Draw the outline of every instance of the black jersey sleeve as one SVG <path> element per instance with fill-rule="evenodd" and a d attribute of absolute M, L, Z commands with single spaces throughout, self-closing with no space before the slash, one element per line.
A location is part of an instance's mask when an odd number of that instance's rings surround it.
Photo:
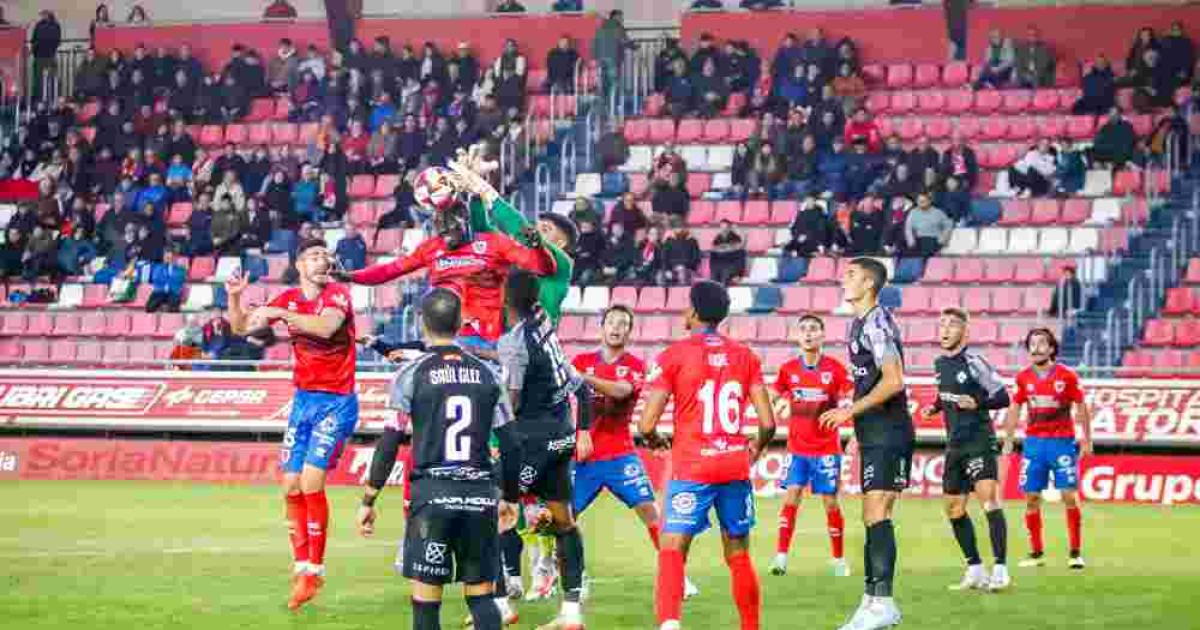
<path fill-rule="evenodd" d="M 576 398 L 576 413 L 577 427 L 582 430 L 590 430 L 592 426 L 593 415 L 592 404 L 593 395 L 591 386 L 587 382 L 580 379 L 574 394 Z"/>
<path fill-rule="evenodd" d="M 972 378 L 986 394 L 986 398 L 980 402 L 982 407 L 987 410 L 1002 409 L 1008 407 L 1011 403 L 1009 394 L 999 373 L 983 356 L 975 353 L 967 353 L 966 358 L 967 366 Z"/>
<path fill-rule="evenodd" d="M 394 468 L 399 447 L 404 436 L 400 431 L 393 428 L 387 428 L 380 439 L 376 444 L 370 467 L 368 485 L 377 491 L 381 490 L 387 482 Z"/>

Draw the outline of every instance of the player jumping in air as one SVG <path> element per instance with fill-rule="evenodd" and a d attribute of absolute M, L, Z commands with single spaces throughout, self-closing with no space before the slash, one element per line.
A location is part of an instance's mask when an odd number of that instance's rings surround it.
<path fill-rule="evenodd" d="M 1027 423 L 1021 471 L 1021 486 L 1026 495 L 1026 523 L 1032 552 L 1019 566 L 1042 566 L 1044 562 L 1043 525 L 1041 506 L 1041 495 L 1053 474 L 1055 486 L 1061 493 L 1066 513 L 1069 547 L 1069 568 L 1082 570 L 1085 566 L 1081 551 L 1081 512 L 1077 493 L 1079 457 L 1092 454 L 1091 415 L 1077 376 L 1073 370 L 1056 362 L 1059 346 L 1054 333 L 1047 328 L 1035 328 L 1028 333 L 1025 344 L 1032 364 L 1017 374 L 1013 404 L 1006 415 L 1004 453 L 1010 454 L 1021 405 L 1027 406 Z M 1074 425 L 1077 419 L 1083 432 L 1077 442 Z"/>
<path fill-rule="evenodd" d="M 573 507 L 577 519 L 590 505 L 605 488 L 625 505 L 636 513 L 646 528 L 655 550 L 659 549 L 660 520 L 652 485 L 641 460 L 635 452 L 630 428 L 634 410 L 644 384 L 645 366 L 642 360 L 626 350 L 634 325 L 634 313 L 629 307 L 618 304 L 607 308 L 601 316 L 601 347 L 597 350 L 576 356 L 573 365 L 582 378 L 593 388 L 594 427 L 589 431 L 578 430 L 577 442 L 592 453 L 589 458 L 580 458 L 575 467 Z M 699 592 L 689 579 L 685 584 L 685 598 Z"/>
<path fill-rule="evenodd" d="M 769 570 L 774 575 L 786 575 L 788 556 L 800 504 L 806 487 L 821 498 L 825 508 L 827 528 L 831 545 L 833 574 L 845 577 L 850 573 L 843 555 L 844 518 L 837 497 L 841 473 L 841 447 L 838 431 L 825 429 L 817 422 L 821 414 L 837 406 L 839 401 L 852 387 L 849 374 L 842 363 L 822 353 L 825 331 L 823 319 L 811 314 L 799 318 L 799 333 L 800 355 L 782 364 L 771 390 L 776 418 L 788 419 L 788 445 L 789 461 L 786 475 L 781 484 L 786 491 L 780 515 L 776 553 Z"/>
<path fill-rule="evenodd" d="M 521 438 L 523 457 L 519 475 L 521 489 L 546 503 L 555 537 L 559 563 L 562 568 L 563 599 L 559 616 L 539 630 L 584 630 L 581 598 L 584 563 L 583 539 L 571 510 L 572 486 L 572 462 L 577 453 L 576 426 L 585 432 L 591 429 L 591 388 L 574 370 L 564 356 L 548 317 L 538 306 L 538 279 L 526 272 L 515 269 L 506 282 L 506 300 L 509 320 L 515 324 L 501 339 L 497 349 L 518 419 L 516 425 Z M 578 455 L 585 459 L 590 456 L 590 443 L 579 444 Z M 576 399 L 577 425 L 571 423 L 571 395 Z"/>
<path fill-rule="evenodd" d="M 723 285 L 703 280 L 690 287 L 690 307 L 684 312 L 685 324 L 692 335 L 671 345 L 660 355 L 648 380 L 651 388 L 638 426 L 642 436 L 652 448 L 665 448 L 666 442 L 657 432 L 657 424 L 669 400 L 674 399 L 672 473 L 665 500 L 666 515 L 660 539 L 656 593 L 656 609 L 660 630 L 678 630 L 681 622 L 686 560 L 692 539 L 709 527 L 709 511 L 715 509 L 721 530 L 724 556 L 732 577 L 731 591 L 739 614 L 741 630 L 759 630 L 761 597 L 758 577 L 749 554 L 749 535 L 755 521 L 753 489 L 750 480 L 750 467 L 767 446 L 775 433 L 769 394 L 762 377 L 760 360 L 749 348 L 718 333 L 717 328 L 728 315 L 730 301 Z M 745 422 L 744 411 L 749 401 L 758 418 L 758 436 L 752 441 L 743 432 Z"/>
<path fill-rule="evenodd" d="M 515 518 L 521 455 L 503 379 L 489 365 L 453 343 L 461 323 L 460 299 L 452 291 L 435 288 L 421 300 L 423 336 L 429 351 L 404 365 L 392 382 L 389 405 L 405 416 L 412 429 L 412 492 L 403 557 L 403 574 L 412 581 L 413 630 L 439 630 L 444 584 L 461 580 L 474 627 L 480 630 L 501 630 L 502 619 L 491 597 L 499 562 L 498 518 Z M 393 471 L 401 438 L 398 428 L 404 419 L 388 426 L 376 448 L 357 521 L 361 534 L 369 537 L 374 531 L 376 499 Z M 488 442 L 494 432 L 500 443 L 503 488 L 499 494 Z"/>
<path fill-rule="evenodd" d="M 878 304 L 878 293 L 887 285 L 887 270 L 879 261 L 869 258 L 852 259 L 842 279 L 843 299 L 850 304 L 856 315 L 848 335 L 849 356 L 852 364 L 855 388 L 853 405 L 826 411 L 819 419 L 823 426 L 832 429 L 853 420 L 856 438 L 859 445 L 863 498 L 863 516 L 866 533 L 864 556 L 865 592 L 859 607 L 842 630 L 874 630 L 900 624 L 901 614 L 892 596 L 897 551 L 892 516 L 895 503 L 908 484 L 915 437 L 913 423 L 909 414 L 904 382 L 904 362 L 900 331 L 890 311 Z"/>
<path fill-rule="evenodd" d="M 240 301 L 249 279 L 239 275 L 227 280 L 228 316 L 234 334 L 262 334 L 278 321 L 286 323 L 295 356 L 294 380 L 296 391 L 283 443 L 282 464 L 289 530 L 294 559 L 293 588 L 287 605 L 294 610 L 313 598 L 323 585 L 325 571 L 324 558 L 328 525 L 328 504 L 325 492 L 326 471 L 335 466 L 347 439 L 353 435 L 360 414 L 355 389 L 355 334 L 353 312 L 349 288 L 331 281 L 332 257 L 324 241 L 312 238 L 299 244 L 295 265 L 300 277 L 300 286 L 285 291 L 248 314 Z"/>
<path fill-rule="evenodd" d="M 942 413 L 947 431 L 947 444 L 943 480 L 946 510 L 954 536 L 968 563 L 962 581 L 951 590 L 983 589 L 1002 590 L 1011 584 L 1007 564 L 1007 525 L 1001 502 L 996 437 L 989 412 L 1010 406 L 1009 395 L 999 374 L 982 355 L 968 348 L 969 334 L 969 313 L 962 308 L 950 307 L 942 310 L 939 322 L 942 355 L 935 360 L 938 397 L 934 404 L 925 409 L 923 414 L 927 419 Z M 995 562 L 990 579 L 985 571 L 977 545 L 974 527 L 966 508 L 970 494 L 974 494 L 984 508 Z"/>

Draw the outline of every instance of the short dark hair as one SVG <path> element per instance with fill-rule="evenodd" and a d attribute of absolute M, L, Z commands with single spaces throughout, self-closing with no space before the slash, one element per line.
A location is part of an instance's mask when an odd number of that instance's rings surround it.
<path fill-rule="evenodd" d="M 523 317 L 531 315 L 535 310 L 539 297 L 539 285 L 537 277 L 530 272 L 520 269 L 514 269 L 510 274 L 506 283 L 506 303 L 515 310 L 517 314 Z"/>
<path fill-rule="evenodd" d="M 1029 331 L 1025 339 L 1024 347 L 1027 351 L 1034 336 L 1044 336 L 1051 347 L 1051 359 L 1057 359 L 1059 348 L 1059 343 L 1056 336 L 1053 331 L 1048 328 L 1042 327 L 1036 327 Z"/>
<path fill-rule="evenodd" d="M 851 264 L 858 267 L 866 272 L 872 278 L 874 285 L 874 294 L 878 295 L 883 288 L 887 285 L 888 279 L 888 273 L 886 267 L 879 261 L 869 257 L 859 257 L 852 260 Z"/>
<path fill-rule="evenodd" d="M 614 312 L 623 313 L 627 315 L 632 325 L 635 317 L 633 311 L 629 306 L 622 304 L 614 304 L 607 307 L 603 312 L 600 322 L 603 324 L 609 315 Z"/>
<path fill-rule="evenodd" d="M 965 308 L 953 306 L 942 308 L 941 315 L 954 317 L 960 320 L 964 323 L 969 323 L 970 319 L 969 313 Z"/>
<path fill-rule="evenodd" d="M 422 299 L 420 306 L 421 315 L 425 326 L 430 333 L 435 335 L 449 337 L 455 336 L 461 327 L 461 299 L 454 291 L 439 287 L 428 291 Z"/>
<path fill-rule="evenodd" d="M 565 216 L 550 212 L 540 214 L 540 219 L 548 221 L 554 225 L 567 236 L 567 251 L 573 251 L 578 241 L 578 228 L 572 220 Z"/>
<path fill-rule="evenodd" d="M 328 248 L 328 245 L 324 239 L 314 238 L 309 238 L 302 241 L 298 246 L 296 256 L 298 258 L 304 254 L 309 249 L 319 247 Z"/>
<path fill-rule="evenodd" d="M 691 306 L 700 322 L 714 326 L 719 325 L 728 315 L 730 304 L 730 300 L 727 290 L 720 284 L 707 279 L 694 283 L 690 290 L 689 297 Z"/>
<path fill-rule="evenodd" d="M 821 317 L 813 313 L 806 313 L 801 315 L 797 322 L 798 324 L 802 324 L 807 321 L 815 322 L 823 330 L 825 330 L 825 322 Z"/>

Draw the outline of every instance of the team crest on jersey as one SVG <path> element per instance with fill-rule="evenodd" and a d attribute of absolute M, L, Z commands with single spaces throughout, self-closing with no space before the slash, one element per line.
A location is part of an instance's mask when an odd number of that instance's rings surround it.
<path fill-rule="evenodd" d="M 827 385 L 831 384 L 832 380 L 832 374 L 828 372 L 822 372 L 820 375 L 820 379 L 823 385 Z"/>
<path fill-rule="evenodd" d="M 658 378 L 662 373 L 661 368 L 657 365 L 652 366 L 649 372 L 646 377 L 647 380 L 652 382 Z"/>
<path fill-rule="evenodd" d="M 672 497 L 671 503 L 673 510 L 680 514 L 689 515 L 695 511 L 697 502 L 696 495 L 690 492 L 683 492 Z"/>
<path fill-rule="evenodd" d="M 1065 382 L 1061 381 L 1054 381 L 1054 389 L 1056 393 L 1062 393 L 1065 389 Z"/>
<path fill-rule="evenodd" d="M 966 383 L 968 377 L 965 372 L 959 371 L 956 377 L 960 384 Z"/>
<path fill-rule="evenodd" d="M 624 366 L 618 366 L 616 369 L 616 374 L 618 378 L 625 378 L 628 374 L 628 368 Z"/>
<path fill-rule="evenodd" d="M 337 305 L 344 308 L 348 305 L 346 297 L 344 294 L 335 294 L 331 296 L 332 302 Z"/>
<path fill-rule="evenodd" d="M 801 381 L 800 380 L 799 376 L 793 374 L 792 376 L 791 374 L 791 383 L 793 384 L 797 384 Z"/>
<path fill-rule="evenodd" d="M 486 253 L 488 245 L 486 241 L 474 241 L 472 244 L 472 250 L 477 254 L 481 255 Z"/>

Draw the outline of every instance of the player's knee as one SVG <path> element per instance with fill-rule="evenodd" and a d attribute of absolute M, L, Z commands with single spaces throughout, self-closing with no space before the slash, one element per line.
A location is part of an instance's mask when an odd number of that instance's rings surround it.
<path fill-rule="evenodd" d="M 1026 505 L 1028 509 L 1039 509 L 1041 502 L 1041 495 L 1036 493 L 1026 494 Z"/>
<path fill-rule="evenodd" d="M 1062 492 L 1062 500 L 1065 507 L 1073 508 L 1078 506 L 1078 501 L 1077 494 L 1073 491 L 1063 491 Z"/>
<path fill-rule="evenodd" d="M 945 505 L 945 512 L 948 518 L 953 519 L 958 519 L 965 515 L 966 511 L 965 506 L 965 502 L 955 499 L 947 501 Z"/>
<path fill-rule="evenodd" d="M 827 512 L 840 511 L 840 506 L 836 495 L 832 494 L 827 495 L 822 495 L 822 500 L 824 507 Z"/>

